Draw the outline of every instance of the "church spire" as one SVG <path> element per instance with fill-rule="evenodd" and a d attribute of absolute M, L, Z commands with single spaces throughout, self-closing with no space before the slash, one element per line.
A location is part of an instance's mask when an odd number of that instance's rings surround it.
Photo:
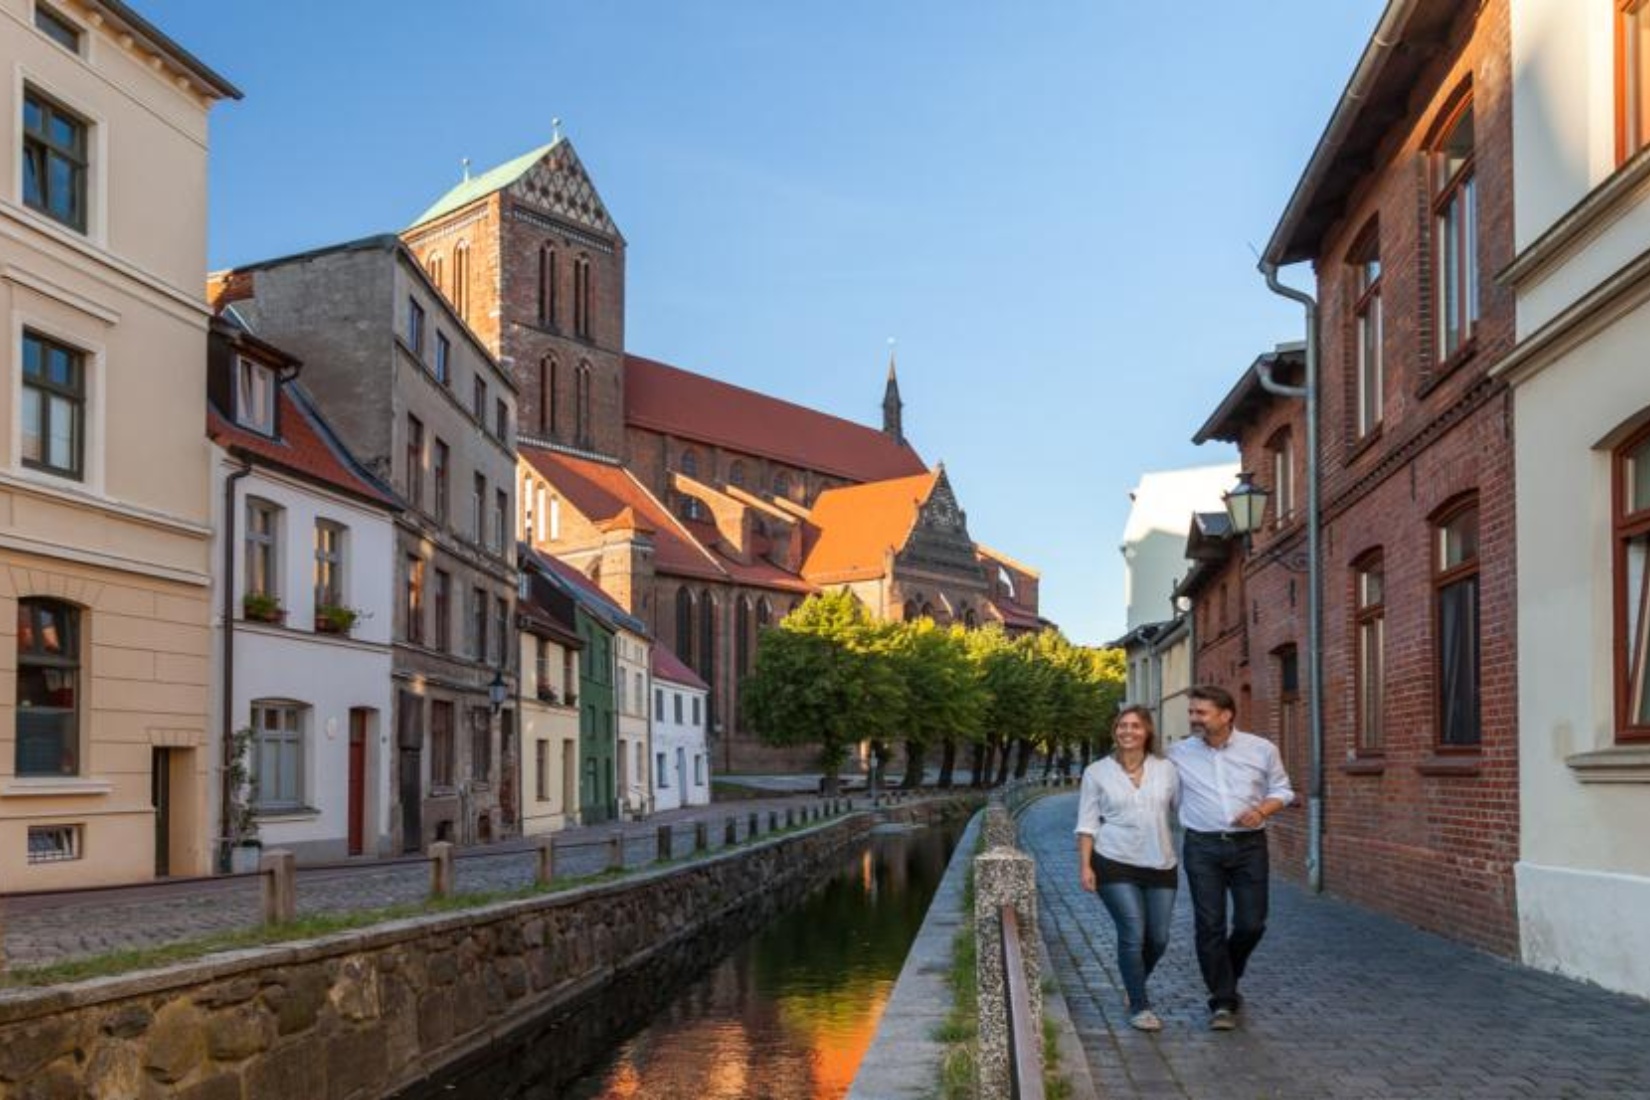
<path fill-rule="evenodd" d="M 894 339 L 889 338 L 890 355 L 883 407 L 883 432 L 901 444 L 905 443 L 902 425 L 902 403 L 898 387 L 895 356 Z"/>

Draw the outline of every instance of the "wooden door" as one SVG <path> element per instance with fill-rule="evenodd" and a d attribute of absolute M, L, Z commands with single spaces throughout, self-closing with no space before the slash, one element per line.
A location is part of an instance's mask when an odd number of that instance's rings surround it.
<path fill-rule="evenodd" d="M 359 708 L 351 708 L 349 718 L 348 797 L 348 855 L 362 855 L 364 848 L 365 820 L 365 795 L 367 712 Z"/>

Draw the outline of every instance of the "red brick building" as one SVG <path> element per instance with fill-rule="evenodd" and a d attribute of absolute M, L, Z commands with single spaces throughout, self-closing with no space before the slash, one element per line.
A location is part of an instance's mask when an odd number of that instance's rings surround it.
<path fill-rule="evenodd" d="M 709 683 L 713 759 L 722 769 L 755 770 L 806 764 L 804 755 L 767 749 L 739 726 L 739 684 L 753 664 L 757 632 L 824 587 L 850 587 L 876 615 L 1002 625 L 1013 632 L 1039 628 L 1037 572 L 975 543 L 944 468 L 930 470 L 904 436 L 897 379 L 890 362 L 880 431 L 624 351 L 625 242 L 570 143 L 559 136 L 551 144 L 458 185 L 402 234 L 434 280 L 519 381 L 519 537 L 579 567 Z"/>
<path fill-rule="evenodd" d="M 1325 776 L 1323 880 L 1327 889 L 1426 928 L 1508 955 L 1518 949 L 1512 864 L 1518 852 L 1512 422 L 1507 388 L 1490 370 L 1513 344 L 1513 298 L 1494 278 L 1513 259 L 1511 73 L 1507 0 L 1464 5 L 1436 0 L 1392 0 L 1267 246 L 1266 258 L 1281 265 L 1312 263 L 1319 306 Z M 1200 632 L 1199 674 L 1234 687 L 1249 725 L 1277 738 L 1300 791 L 1308 785 L 1304 416 L 1301 402 L 1274 396 L 1259 385 L 1258 368 L 1270 362 L 1286 381 L 1298 381 L 1302 357 L 1291 349 L 1261 359 L 1241 379 L 1196 437 L 1235 442 L 1256 482 L 1273 493 L 1265 527 L 1222 585 L 1241 608 L 1244 656 L 1236 666 L 1216 633 Z M 1276 823 L 1283 867 L 1303 874 L 1306 816 L 1295 810 Z M 1195 592 L 1199 623 L 1213 614 L 1211 576 Z"/>

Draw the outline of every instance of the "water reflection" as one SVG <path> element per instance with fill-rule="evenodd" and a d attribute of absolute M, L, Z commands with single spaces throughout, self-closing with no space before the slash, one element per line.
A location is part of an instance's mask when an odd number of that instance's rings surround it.
<path fill-rule="evenodd" d="M 605 1065 L 570 1089 L 572 1100 L 755 1100 L 838 1100 L 846 1094 L 873 1034 L 961 827 L 874 836 L 832 879 L 671 1000 L 645 1029 L 620 1046 Z"/>

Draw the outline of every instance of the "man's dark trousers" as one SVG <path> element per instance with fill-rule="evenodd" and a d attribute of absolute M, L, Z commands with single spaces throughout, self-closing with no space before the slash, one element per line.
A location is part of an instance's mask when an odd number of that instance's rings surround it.
<path fill-rule="evenodd" d="M 1264 934 L 1268 908 L 1269 854 L 1265 832 L 1202 833 L 1187 829 L 1183 845 L 1184 866 L 1194 910 L 1197 956 L 1209 996 L 1210 1009 L 1238 1010 L 1242 1002 L 1237 987 L 1249 957 Z M 1231 898 L 1231 923 L 1228 931 L 1227 896 Z"/>

